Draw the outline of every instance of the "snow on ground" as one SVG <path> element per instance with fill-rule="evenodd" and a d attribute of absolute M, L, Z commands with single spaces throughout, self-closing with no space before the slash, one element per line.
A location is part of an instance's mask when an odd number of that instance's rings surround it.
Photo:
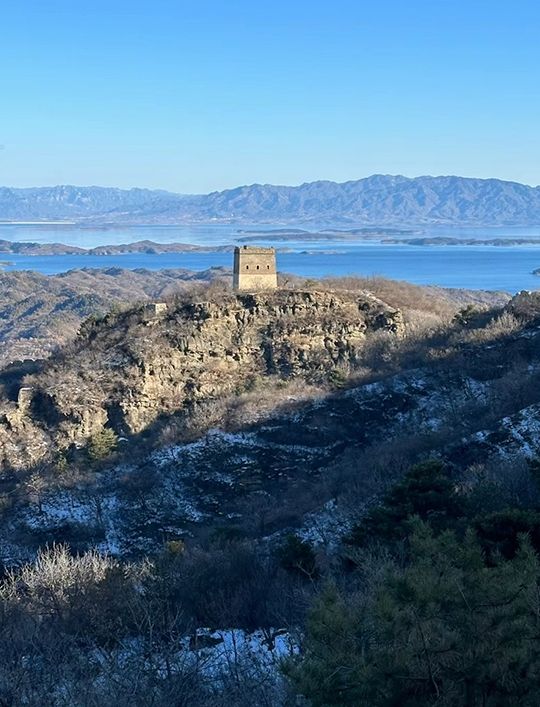
<path fill-rule="evenodd" d="M 197 460 L 198 457 L 205 456 L 210 451 L 218 450 L 220 454 L 233 451 L 239 455 L 242 449 L 262 449 L 288 451 L 310 455 L 320 454 L 322 449 L 304 445 L 282 444 L 262 439 L 255 433 L 242 432 L 238 433 L 225 432 L 217 429 L 212 429 L 199 440 L 191 443 L 170 446 L 153 453 L 149 459 L 158 466 L 162 466 Z M 262 426 L 261 430 L 268 429 Z"/>
<path fill-rule="evenodd" d="M 167 654 L 154 653 L 148 658 L 148 647 L 144 641 L 136 637 L 125 640 L 121 649 L 110 652 L 94 651 L 94 661 L 102 668 L 107 668 L 111 661 L 119 668 L 126 667 L 135 660 L 142 661 L 142 667 L 152 669 L 156 677 L 165 678 L 172 673 L 195 673 L 212 681 L 231 674 L 254 678 L 261 675 L 274 680 L 281 679 L 281 663 L 286 659 L 298 655 L 300 649 L 299 642 L 287 629 L 259 629 L 251 632 L 234 628 L 213 630 L 209 628 L 199 628 L 192 634 L 180 638 L 176 646 L 169 647 Z"/>
<path fill-rule="evenodd" d="M 463 377 L 460 381 L 444 382 L 436 375 L 431 375 L 421 370 L 413 370 L 382 380 L 362 386 L 346 392 L 346 396 L 354 400 L 359 409 L 371 408 L 384 410 L 387 405 L 386 435 L 394 433 L 402 434 L 404 429 L 412 428 L 417 432 L 435 432 L 446 424 L 452 423 L 458 410 L 465 404 L 477 404 L 485 402 L 488 388 L 487 384 L 469 377 Z M 400 400 L 411 404 L 406 410 L 399 410 L 396 406 Z M 397 400 L 392 399 L 397 395 Z"/>
<path fill-rule="evenodd" d="M 491 447 L 492 454 L 507 459 L 523 457 L 527 459 L 532 459 L 540 454 L 540 405 L 534 404 L 523 409 L 514 415 L 502 418 L 497 428 L 478 431 L 471 435 L 462 439 L 462 444 L 466 445 L 472 441 Z"/>
<path fill-rule="evenodd" d="M 501 427 L 509 433 L 510 441 L 506 443 L 504 449 L 499 447 L 500 455 L 515 456 L 517 453 L 530 459 L 538 455 L 540 447 L 540 410 L 538 405 L 532 405 L 522 410 L 514 416 L 503 418 L 501 422 Z"/>
<path fill-rule="evenodd" d="M 49 492 L 44 498 L 34 502 L 25 510 L 24 517 L 25 524 L 30 528 L 41 529 L 58 525 L 64 522 L 70 522 L 80 524 L 90 524 L 96 522 L 96 510 L 89 501 L 83 501 L 69 491 Z"/>
<path fill-rule="evenodd" d="M 325 504 L 321 510 L 309 514 L 305 516 L 304 521 L 300 529 L 295 531 L 295 535 L 315 546 L 321 545 L 329 548 L 339 543 L 341 539 L 351 530 L 352 523 L 339 508 L 335 500 L 331 500 Z"/>
<path fill-rule="evenodd" d="M 96 548 L 105 553 L 119 556 L 128 551 L 152 551 L 172 533 L 163 529 L 176 529 L 177 534 L 190 534 L 193 525 L 218 516 L 234 494 L 258 492 L 264 484 L 311 473 L 333 457 L 335 448 L 347 439 L 353 444 L 362 444 L 362 432 L 367 440 L 374 440 L 382 433 L 386 439 L 397 435 L 431 433 L 446 425 L 458 424 L 464 406 L 486 403 L 490 385 L 464 376 L 450 381 L 424 371 L 412 371 L 345 391 L 338 406 L 333 407 L 328 401 L 318 400 L 307 407 L 302 417 L 299 412 L 269 420 L 255 431 L 231 432 L 213 429 L 193 442 L 168 446 L 142 459 L 139 467 L 118 466 L 92 490 L 76 489 L 51 491 L 33 499 L 16 522 L 32 531 L 52 531 L 65 525 L 96 530 Z M 495 429 L 462 439 L 464 444 L 473 441 L 501 455 L 534 457 L 540 448 L 540 415 L 538 406 L 532 406 L 509 418 L 504 418 Z M 298 534 L 314 544 L 328 544 L 348 531 L 348 520 L 334 501 L 306 516 Z M 312 414 L 314 409 L 337 420 L 328 426 L 331 431 L 344 419 L 343 440 L 338 430 L 336 437 L 324 438 L 324 424 L 319 435 L 319 417 Z M 142 500 L 137 495 L 137 481 L 130 487 L 131 473 L 146 473 L 155 474 L 155 483 L 144 490 Z M 291 426 L 305 432 L 312 445 L 294 444 L 296 438 Z M 126 483 L 116 485 L 115 478 L 125 477 Z M 293 444 L 285 443 L 290 436 Z"/>
<path fill-rule="evenodd" d="M 289 632 L 283 629 L 271 629 L 248 632 L 238 629 L 215 630 L 205 629 L 199 629 L 196 633 L 196 640 L 191 637 L 185 637 L 182 641 L 184 650 L 190 650 L 193 661 L 200 664 L 202 659 L 202 672 L 210 677 L 226 672 L 242 663 L 245 668 L 278 672 L 281 661 L 286 658 L 296 655 L 299 651 L 298 643 Z"/>

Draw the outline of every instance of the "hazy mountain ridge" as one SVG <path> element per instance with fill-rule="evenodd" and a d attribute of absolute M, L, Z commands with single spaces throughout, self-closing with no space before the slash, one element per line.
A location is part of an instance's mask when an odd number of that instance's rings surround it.
<path fill-rule="evenodd" d="M 292 187 L 256 184 L 203 195 L 181 195 L 159 190 L 63 186 L 20 189 L 0 187 L 0 220 L 73 220 L 78 222 L 127 223 L 164 223 L 221 221 L 250 222 L 277 222 L 336 221 L 379 224 L 428 223 L 467 223 L 473 225 L 523 225 L 540 223 L 540 188 L 494 179 L 479 179 L 450 176 L 408 178 L 403 176 L 375 175 L 364 179 L 342 183 L 319 181 Z"/>

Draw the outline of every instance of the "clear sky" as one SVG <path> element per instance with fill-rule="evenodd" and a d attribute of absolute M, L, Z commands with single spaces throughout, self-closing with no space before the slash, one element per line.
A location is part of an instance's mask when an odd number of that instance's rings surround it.
<path fill-rule="evenodd" d="M 320 179 L 343 181 L 378 173 L 407 174 L 453 174 L 510 179 L 540 185 L 540 3 L 536 0 L 207 0 L 142 2 L 138 0 L 3 0 L 0 21 L 0 185 L 19 186 L 63 184 L 157 187 L 192 194 L 257 182 L 291 184 Z"/>

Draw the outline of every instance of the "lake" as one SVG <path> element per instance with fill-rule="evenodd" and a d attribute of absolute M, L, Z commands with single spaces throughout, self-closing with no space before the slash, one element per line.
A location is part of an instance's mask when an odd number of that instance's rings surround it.
<path fill-rule="evenodd" d="M 270 237 L 257 243 L 285 248 L 288 252 L 278 253 L 278 270 L 313 278 L 344 275 L 381 275 L 418 284 L 430 284 L 448 287 L 515 291 L 540 288 L 540 278 L 532 275 L 532 270 L 540 267 L 540 241 L 538 246 L 414 246 L 398 244 L 384 244 L 376 240 L 360 242 L 297 241 L 275 242 Z M 241 235 L 239 229 L 248 230 L 254 227 L 219 224 L 203 226 L 154 226 L 104 229 L 61 226 L 26 226 L 0 225 L 0 239 L 16 241 L 59 242 L 84 247 L 132 242 L 145 239 L 161 242 L 180 242 L 204 245 L 218 245 L 234 243 Z M 178 268 L 201 270 L 216 266 L 232 266 L 232 253 L 177 253 L 160 255 L 128 254 L 104 256 L 69 255 L 51 256 L 22 256 L 11 254 L 0 255 L 0 260 L 12 262 L 5 270 L 30 269 L 46 274 L 54 274 L 81 267 L 106 268 L 110 267 L 159 269 Z M 422 235 L 450 236 L 482 239 L 512 237 L 540 237 L 540 227 L 518 228 L 487 228 L 481 229 L 425 228 Z M 268 230 L 268 224 L 259 227 Z"/>

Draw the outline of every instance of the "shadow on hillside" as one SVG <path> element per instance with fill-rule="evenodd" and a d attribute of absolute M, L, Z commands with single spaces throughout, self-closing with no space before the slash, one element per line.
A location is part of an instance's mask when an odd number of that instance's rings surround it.
<path fill-rule="evenodd" d="M 202 402 L 171 415 L 160 416 L 141 433 L 127 437 L 109 459 L 89 461 L 85 450 L 71 448 L 66 464 L 77 471 L 72 475 L 52 464 L 41 464 L 23 474 L 6 473 L 4 487 L 14 500 L 4 519 L 12 522 L 28 504 L 38 505 L 51 487 L 73 493 L 95 508 L 95 524 L 68 521 L 21 531 L 20 542 L 32 549 L 49 542 L 65 542 L 77 553 L 104 541 L 103 499 L 116 495 L 125 509 L 126 533 L 146 535 L 152 548 L 172 538 L 237 533 L 258 537 L 299 525 L 307 515 L 356 485 L 355 497 L 366 499 L 379 492 L 418 458 L 454 446 L 453 463 L 465 465 L 484 462 L 486 451 L 480 444 L 463 449 L 463 436 L 489 427 L 498 420 L 540 400 L 540 377 L 537 372 L 540 355 L 540 334 L 526 325 L 488 340 L 475 341 L 474 336 L 462 337 L 468 331 L 457 324 L 421 340 L 402 342 L 376 371 L 314 401 L 280 401 L 265 419 L 231 427 L 225 418 L 219 426 L 225 433 L 207 433 L 213 401 Z M 443 427 L 433 430 L 404 427 L 398 434 L 393 428 L 397 420 L 404 420 L 420 401 L 431 397 L 445 407 Z M 160 466 L 151 450 L 159 449 L 165 427 L 181 430 L 196 418 L 200 433 L 182 441 L 169 440 L 170 459 Z M 188 498 L 203 522 L 195 517 L 179 523 L 176 509 L 181 495 Z M 489 396 L 476 398 L 474 388 L 462 395 L 471 378 L 488 386 Z M 110 426 L 122 432 L 123 421 L 118 410 L 111 410 Z M 428 377 L 429 385 L 423 389 L 417 382 Z M 386 353 L 375 349 L 369 354 L 375 358 Z M 388 337 L 378 346 L 387 347 L 393 343 Z M 379 388 L 361 386 L 378 381 Z"/>

